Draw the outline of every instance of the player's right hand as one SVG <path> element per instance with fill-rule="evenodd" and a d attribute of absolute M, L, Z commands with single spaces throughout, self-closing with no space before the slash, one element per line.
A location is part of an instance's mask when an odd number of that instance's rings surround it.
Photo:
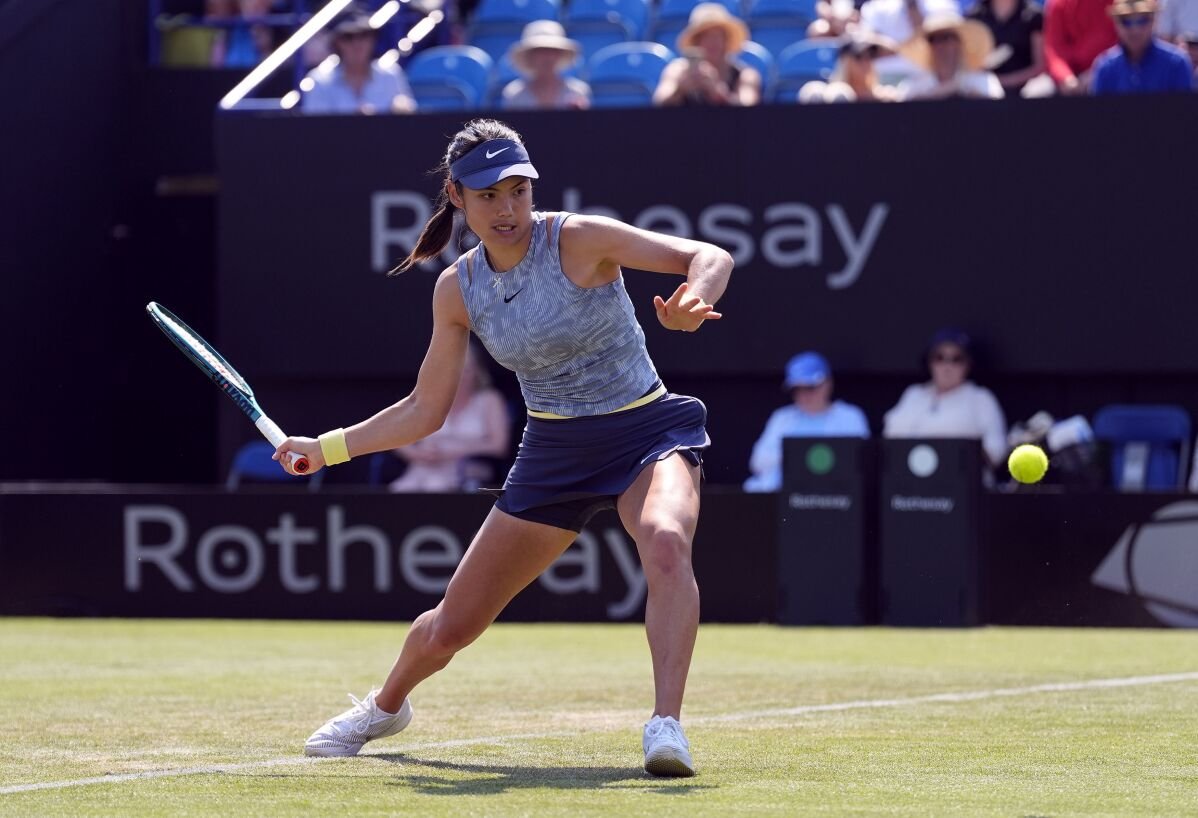
<path fill-rule="evenodd" d="M 325 463 L 319 440 L 306 437 L 288 437 L 276 450 L 273 457 L 287 473 L 294 475 L 301 475 L 293 470 L 289 463 L 290 459 L 284 456 L 289 452 L 293 452 L 306 458 L 309 464 L 309 469 L 300 476 L 310 476 L 324 467 Z"/>

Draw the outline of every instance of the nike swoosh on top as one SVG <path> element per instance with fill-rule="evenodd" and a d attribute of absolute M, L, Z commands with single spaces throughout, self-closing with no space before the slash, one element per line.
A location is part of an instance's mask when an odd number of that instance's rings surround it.
<path fill-rule="evenodd" d="M 492 152 L 488 150 L 485 155 L 487 159 L 493 158 L 495 156 L 509 149 L 512 146 L 508 146 L 501 149 Z"/>
<path fill-rule="evenodd" d="M 521 292 L 523 288 L 518 290 L 510 296 L 504 297 L 504 303 L 509 303 Z"/>

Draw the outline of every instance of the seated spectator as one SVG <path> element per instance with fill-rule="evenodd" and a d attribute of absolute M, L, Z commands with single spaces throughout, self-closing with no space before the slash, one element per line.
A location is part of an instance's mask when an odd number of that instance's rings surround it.
<path fill-rule="evenodd" d="M 883 37 L 901 46 L 919 35 L 925 17 L 942 14 L 960 14 L 960 8 L 956 0 L 868 0 L 860 6 L 860 27 Z M 879 59 L 875 66 L 884 83 L 896 83 L 909 76 L 917 70 L 901 52 L 892 56 Z"/>
<path fill-rule="evenodd" d="M 1089 87 L 1092 64 L 1099 54 L 1116 44 L 1117 38 L 1107 7 L 1111 5 L 1111 0 L 1051 0 L 1046 7 L 1044 29 L 1045 58 L 1048 72 L 1060 93 L 1067 95 L 1086 94 Z"/>
<path fill-rule="evenodd" d="M 1198 87 L 1198 30 L 1194 30 L 1196 31 L 1183 34 L 1180 38 L 1181 44 L 1186 50 L 1192 65 L 1195 67 L 1195 87 Z"/>
<path fill-rule="evenodd" d="M 955 14 L 931 15 L 924 21 L 921 36 L 905 45 L 902 50 L 909 60 L 923 70 L 903 82 L 899 89 L 900 97 L 907 100 L 936 99 L 955 97 L 998 99 L 1005 95 L 997 76 L 984 68 L 993 50 L 993 39 L 988 28 L 976 20 L 967 20 Z"/>
<path fill-rule="evenodd" d="M 268 15 L 271 10 L 272 0 L 206 0 L 205 18 L 215 20 L 226 20 L 240 17 L 241 21 L 229 27 L 219 30 L 213 42 L 211 65 L 221 67 L 238 67 L 247 68 L 255 66 L 273 49 L 273 32 L 265 24 L 248 22 Z"/>
<path fill-rule="evenodd" d="M 964 332 L 954 329 L 942 329 L 933 336 L 929 345 L 926 360 L 931 376 L 931 381 L 907 387 L 896 406 L 885 413 L 883 435 L 887 438 L 975 438 L 980 440 L 988 463 L 992 467 L 1001 463 L 1007 453 L 1006 424 L 1001 407 L 992 392 L 968 380 L 972 363 L 971 341 Z"/>
<path fill-rule="evenodd" d="M 748 27 L 719 3 L 707 2 L 698 4 L 692 11 L 687 26 L 680 34 L 677 41 L 678 51 L 683 56 L 670 62 L 663 71 L 653 98 L 654 105 L 665 106 L 723 105 L 750 106 L 760 103 L 762 79 L 757 71 L 735 59 L 748 37 Z"/>
<path fill-rule="evenodd" d="M 896 45 L 877 34 L 866 32 L 859 32 L 845 38 L 840 47 L 836 67 L 828 82 L 816 80 L 804 84 L 798 95 L 799 103 L 873 101 L 894 101 L 898 99 L 897 91 L 879 81 L 874 65 L 877 58 L 895 53 Z"/>
<path fill-rule="evenodd" d="M 409 85 L 401 68 L 396 63 L 384 68 L 372 57 L 378 36 L 364 13 L 353 11 L 343 16 L 333 27 L 333 44 L 338 60 L 323 63 L 308 74 L 315 86 L 302 97 L 302 110 L 306 113 L 336 113 L 340 114 L 407 113 L 415 110 L 415 102 Z"/>
<path fill-rule="evenodd" d="M 505 109 L 585 109 L 590 107 L 590 88 L 584 81 L 561 74 L 577 62 L 581 51 L 579 43 L 566 37 L 562 26 L 554 21 L 542 20 L 530 23 L 523 29 L 521 41 L 514 44 L 510 52 L 511 62 L 524 76 L 509 83 L 503 90 L 501 105 Z"/>
<path fill-rule="evenodd" d="M 981 0 L 966 16 L 984 24 L 991 32 L 997 50 L 1008 53 L 1007 58 L 992 67 L 1007 95 L 1019 94 L 1028 81 L 1045 73 L 1043 43 L 1043 13 L 1040 6 L 1030 0 Z"/>
<path fill-rule="evenodd" d="M 1174 45 L 1153 36 L 1153 22 L 1157 7 L 1155 0 L 1118 0 L 1109 10 L 1115 21 L 1120 44 L 1101 54 L 1094 64 L 1091 91 L 1097 95 L 1147 93 L 1177 91 L 1192 91 L 1194 87 L 1194 70 L 1187 54 Z"/>
<path fill-rule="evenodd" d="M 863 412 L 856 406 L 832 399 L 833 382 L 828 362 L 816 352 L 805 352 L 793 357 L 787 364 L 783 387 L 790 392 L 792 403 L 776 410 L 771 414 L 761 435 L 753 447 L 750 462 L 751 477 L 744 483 L 744 490 L 754 492 L 776 491 L 781 487 L 782 471 L 782 439 L 788 437 L 869 437 L 869 427 Z"/>
<path fill-rule="evenodd" d="M 1198 45 L 1198 26 L 1198 0 L 1161 0 L 1156 20 L 1156 33 L 1161 38 L 1185 48 L 1189 42 L 1194 41 L 1194 46 Z M 1191 61 L 1198 64 L 1195 54 L 1191 54 Z"/>
<path fill-rule="evenodd" d="M 808 39 L 842 38 L 858 23 L 860 16 L 853 0 L 818 0 L 815 6 L 816 18 L 808 27 L 806 34 Z"/>
<path fill-rule="evenodd" d="M 489 375 L 472 343 L 468 349 L 454 402 L 442 427 L 431 435 L 410 445 L 394 450 L 395 455 L 408 463 L 405 472 L 388 486 L 392 492 L 456 492 L 497 477 L 488 471 L 473 472 L 470 466 L 482 466 L 471 458 L 507 456 L 509 447 L 510 423 L 505 402 L 500 392 L 491 386 Z"/>

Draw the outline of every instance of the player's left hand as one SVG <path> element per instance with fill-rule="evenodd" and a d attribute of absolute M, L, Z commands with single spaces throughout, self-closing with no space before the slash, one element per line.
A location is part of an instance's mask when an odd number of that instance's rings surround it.
<path fill-rule="evenodd" d="M 654 304 L 659 322 L 668 329 L 695 332 L 704 321 L 718 319 L 723 316 L 714 310 L 714 306 L 706 303 L 701 297 L 688 294 L 688 283 L 683 281 L 667 301 L 658 296 L 654 296 Z"/>

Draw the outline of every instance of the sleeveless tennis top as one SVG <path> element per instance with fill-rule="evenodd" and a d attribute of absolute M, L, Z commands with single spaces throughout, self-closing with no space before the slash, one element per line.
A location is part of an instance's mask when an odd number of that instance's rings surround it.
<path fill-rule="evenodd" d="M 658 375 L 648 355 L 643 334 L 621 276 L 608 285 L 582 289 L 562 272 L 559 251 L 561 225 L 573 214 L 533 212 L 532 237 L 526 255 L 514 268 L 499 274 L 491 268 L 481 244 L 458 259 L 457 278 L 473 331 L 497 363 L 516 373 L 528 409 L 573 417 L 598 415 L 618 409 L 645 395 L 658 381 Z"/>

